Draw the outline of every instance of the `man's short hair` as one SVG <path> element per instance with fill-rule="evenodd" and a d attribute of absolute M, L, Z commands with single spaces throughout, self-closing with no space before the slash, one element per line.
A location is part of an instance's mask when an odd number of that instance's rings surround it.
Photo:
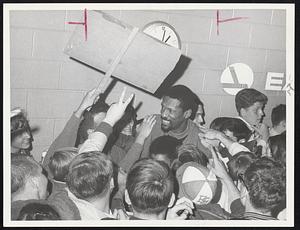
<path fill-rule="evenodd" d="M 286 119 L 286 106 L 285 104 L 281 104 L 277 106 L 272 109 L 271 118 L 272 123 L 273 127 L 278 126 L 281 121 L 285 121 Z"/>
<path fill-rule="evenodd" d="M 251 152 L 246 152 L 242 151 L 234 155 L 227 163 L 228 168 L 228 172 L 232 179 L 232 180 L 236 181 L 241 178 L 243 178 L 245 172 L 250 165 L 257 159 L 256 155 Z"/>
<path fill-rule="evenodd" d="M 286 175 L 284 167 L 278 162 L 266 157 L 264 157 L 257 160 L 251 164 L 245 172 L 243 179 L 245 185 L 248 191 L 251 203 L 254 208 L 263 212 L 268 212 L 270 211 L 284 200 L 286 196 Z"/>
<path fill-rule="evenodd" d="M 39 175 L 39 171 L 41 167 L 38 162 L 35 161 L 32 157 L 25 155 L 17 155 L 11 157 L 11 192 L 12 194 L 23 190 L 29 178 L 37 177 Z"/>
<path fill-rule="evenodd" d="M 127 175 L 126 188 L 128 192 L 131 203 L 134 210 L 139 213 L 150 214 L 158 214 L 167 209 L 172 195 L 174 190 L 174 177 L 170 169 L 166 163 L 159 161 L 151 159 L 141 159 L 134 164 Z"/>
<path fill-rule="evenodd" d="M 252 133 L 250 129 L 248 127 L 241 119 L 235 118 L 229 118 L 224 121 L 221 126 L 220 129 L 221 132 L 225 132 L 227 130 L 231 131 L 233 134 L 233 136 L 237 138 L 237 141 L 240 141 L 241 139 L 245 139 L 245 141 L 248 141 Z"/>
<path fill-rule="evenodd" d="M 279 135 L 277 135 L 269 137 L 269 144 L 272 155 L 272 158 L 277 161 L 280 161 L 284 166 L 286 162 L 286 132 L 284 132 Z"/>
<path fill-rule="evenodd" d="M 63 148 L 56 150 L 52 156 L 51 155 L 50 160 L 48 166 L 53 176 L 53 179 L 58 181 L 65 182 L 66 182 L 66 177 L 67 175 L 69 170 L 69 166 L 71 162 L 78 153 L 78 149 L 74 147 L 66 147 L 68 148 Z"/>
<path fill-rule="evenodd" d="M 260 103 L 266 104 L 268 100 L 267 96 L 264 94 L 255 89 L 251 88 L 246 88 L 241 90 L 236 94 L 235 99 L 235 105 L 238 113 L 240 113 L 240 111 L 243 107 L 244 109 L 248 108 L 257 102 L 262 102 Z"/>
<path fill-rule="evenodd" d="M 183 110 L 184 111 L 191 109 L 192 111 L 196 109 L 196 103 L 195 94 L 187 87 L 183 85 L 176 85 L 168 89 L 164 95 L 164 96 L 168 96 L 171 98 L 176 99 L 180 101 L 180 106 Z"/>
<path fill-rule="evenodd" d="M 230 117 L 218 117 L 216 118 L 210 123 L 210 127 L 208 128 L 213 129 L 219 131 L 221 131 L 221 128 L 224 122 L 230 119 Z"/>
<path fill-rule="evenodd" d="M 161 136 L 153 140 L 150 146 L 149 150 L 150 156 L 151 154 L 155 155 L 159 154 L 167 156 L 168 160 L 169 158 L 171 162 L 175 159 L 177 158 L 176 149 L 180 144 L 180 141 L 174 137 L 166 135 L 162 136 Z"/>
<path fill-rule="evenodd" d="M 210 128 L 219 131 L 224 132 L 227 130 L 231 131 L 233 134 L 237 139 L 237 141 L 242 140 L 240 139 L 245 139 L 246 142 L 251 135 L 251 131 L 247 126 L 241 119 L 230 117 L 218 117 L 213 120 L 210 125 Z"/>
<path fill-rule="evenodd" d="M 194 102 L 191 109 L 192 111 L 190 118 L 191 120 L 195 120 L 194 119 L 197 113 L 199 105 L 200 106 L 202 106 L 203 112 L 203 116 L 205 115 L 204 106 L 203 102 L 202 102 L 198 96 L 194 93 Z"/>
<path fill-rule="evenodd" d="M 55 208 L 51 205 L 46 203 L 34 202 L 33 202 L 25 205 L 21 210 L 17 219 L 18 220 L 61 220 L 61 218 L 59 214 Z"/>
<path fill-rule="evenodd" d="M 110 182 L 113 175 L 113 167 L 112 163 L 105 154 L 97 151 L 92 151 L 79 154 L 74 158 L 69 167 L 69 172 L 67 178 L 67 185 L 71 192 L 78 198 L 82 199 L 87 200 L 104 195 L 109 188 Z"/>
<path fill-rule="evenodd" d="M 195 162 L 201 165 L 206 167 L 208 163 L 208 159 L 207 157 L 196 145 L 192 144 L 184 144 L 177 148 L 178 159 L 181 163 L 182 164 L 189 162 Z"/>
<path fill-rule="evenodd" d="M 32 135 L 30 126 L 25 114 L 22 112 L 20 112 L 20 113 L 12 117 L 11 118 L 11 141 L 13 141 L 15 137 L 16 137 L 24 133 L 24 132 L 28 132 L 32 139 Z"/>

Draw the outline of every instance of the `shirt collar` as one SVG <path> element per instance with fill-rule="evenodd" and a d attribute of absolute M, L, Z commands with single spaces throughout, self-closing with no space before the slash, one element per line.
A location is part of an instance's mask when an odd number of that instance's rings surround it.
<path fill-rule="evenodd" d="M 175 133 L 171 130 L 164 134 L 172 136 L 178 139 L 180 139 L 185 138 L 188 134 L 190 130 L 192 125 L 193 125 L 197 126 L 193 123 L 193 121 L 189 119 L 187 121 L 187 126 L 185 130 L 183 132 L 179 133 Z"/>
<path fill-rule="evenodd" d="M 82 220 L 89 220 L 93 219 L 97 220 L 102 219 L 107 217 L 112 218 L 116 218 L 112 215 L 111 210 L 109 214 L 108 214 L 99 210 L 92 204 L 85 200 L 78 198 L 67 188 L 66 188 L 69 198 L 75 203 L 78 208 Z"/>
<path fill-rule="evenodd" d="M 246 120 L 239 116 L 235 117 L 243 121 L 252 132 L 255 131 L 252 127 Z"/>

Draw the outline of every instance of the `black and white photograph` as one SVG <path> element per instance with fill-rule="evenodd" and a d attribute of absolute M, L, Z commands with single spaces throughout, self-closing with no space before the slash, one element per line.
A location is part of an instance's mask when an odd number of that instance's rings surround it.
<path fill-rule="evenodd" d="M 19 226 L 62 227 L 148 226 L 193 227 L 215 226 L 282 227 L 294 226 L 294 82 L 295 4 L 218 4 L 182 3 L 166 4 L 160 3 L 118 4 L 62 3 L 24 4 L 3 4 L 3 92 L 4 100 L 3 125 L 3 223 L 5 227 Z"/>

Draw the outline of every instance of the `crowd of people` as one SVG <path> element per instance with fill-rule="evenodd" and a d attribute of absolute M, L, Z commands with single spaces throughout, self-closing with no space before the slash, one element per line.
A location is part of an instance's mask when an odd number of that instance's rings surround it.
<path fill-rule="evenodd" d="M 272 109 L 272 114 L 264 114 L 264 108 L 268 101 L 267 96 L 253 88 L 242 89 L 235 95 L 236 117 L 217 117 L 208 126 L 204 122 L 204 104 L 187 86 L 175 85 L 167 90 L 162 97 L 160 113 L 152 114 L 138 120 L 135 109 L 132 105 L 133 94 L 125 100 L 126 88 L 122 93 L 118 101 L 109 105 L 103 100 L 101 88 L 95 88 L 88 92 L 40 161 L 36 161 L 31 154 L 33 138 L 32 131 L 24 110 L 17 109 L 11 110 L 11 220 L 18 220 L 174 220 L 285 220 L 286 197 L 286 106 L 281 104 Z M 204 187 L 200 183 L 204 174 L 212 186 Z M 272 128 L 263 123 L 264 116 L 271 116 Z M 192 168 L 192 177 L 188 178 L 185 173 Z"/>

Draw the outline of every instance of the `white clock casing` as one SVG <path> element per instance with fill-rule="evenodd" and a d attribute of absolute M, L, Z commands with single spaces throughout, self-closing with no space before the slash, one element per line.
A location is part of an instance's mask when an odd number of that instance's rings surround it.
<path fill-rule="evenodd" d="M 145 33 L 159 40 L 160 41 L 165 43 L 176 48 L 181 49 L 181 41 L 179 36 L 173 27 L 167 23 L 162 21 L 155 21 L 143 26 L 145 27 L 141 30 Z"/>

